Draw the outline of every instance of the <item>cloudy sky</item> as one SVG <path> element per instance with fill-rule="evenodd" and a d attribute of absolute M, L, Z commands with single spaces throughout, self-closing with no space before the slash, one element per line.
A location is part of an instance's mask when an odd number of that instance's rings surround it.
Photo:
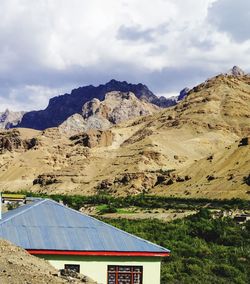
<path fill-rule="evenodd" d="M 28 110 L 45 108 L 50 97 L 68 92 L 73 88 L 90 84 L 97 85 L 108 81 L 113 78 L 135 83 L 140 82 L 144 83 L 156 94 L 163 94 L 167 96 L 177 93 L 184 87 L 191 87 L 210 76 L 221 72 L 225 72 L 235 64 L 250 72 L 250 0 L 106 0 L 0 0 L 0 112 L 7 108 L 14 110 Z"/>

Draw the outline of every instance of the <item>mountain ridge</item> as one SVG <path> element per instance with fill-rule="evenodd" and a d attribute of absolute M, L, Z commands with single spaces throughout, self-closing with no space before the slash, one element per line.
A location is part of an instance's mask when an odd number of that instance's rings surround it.
<path fill-rule="evenodd" d="M 41 131 L 20 128 L 20 139 L 30 140 L 35 137 L 37 142 L 33 148 L 26 150 L 12 147 L 13 151 L 5 151 L 0 157 L 0 185 L 3 190 L 19 190 L 24 188 L 28 190 L 51 193 L 78 194 L 89 195 L 101 193 L 116 195 L 130 195 L 142 193 L 187 197 L 226 198 L 236 197 L 249 199 L 249 186 L 244 180 L 248 180 L 250 157 L 249 145 L 250 129 L 250 75 L 238 76 L 220 74 L 192 88 L 184 99 L 176 105 L 159 111 L 147 116 L 143 116 L 124 121 L 110 128 L 108 133 L 97 131 L 90 133 L 84 133 L 71 138 L 61 133 L 59 128 L 51 128 Z M 3 131 L 0 140 L 6 141 L 6 136 Z M 241 143 L 243 137 L 245 142 Z"/>
<path fill-rule="evenodd" d="M 105 94 L 112 91 L 129 92 L 134 93 L 136 97 L 143 101 L 145 101 L 156 105 L 160 107 L 168 107 L 176 104 L 175 100 L 164 98 L 166 97 L 158 97 L 151 92 L 146 85 L 140 84 L 134 84 L 128 83 L 125 81 L 122 82 L 113 79 L 106 84 L 102 84 L 96 87 L 91 85 L 77 88 L 72 90 L 70 94 L 66 94 L 54 97 L 50 99 L 47 107 L 43 110 L 27 112 L 23 117 L 20 123 L 19 123 L 14 127 L 29 128 L 40 130 L 43 130 L 47 128 L 59 126 L 62 123 L 70 116 L 81 112 L 82 107 L 86 102 L 96 98 L 101 101 L 105 99 Z"/>

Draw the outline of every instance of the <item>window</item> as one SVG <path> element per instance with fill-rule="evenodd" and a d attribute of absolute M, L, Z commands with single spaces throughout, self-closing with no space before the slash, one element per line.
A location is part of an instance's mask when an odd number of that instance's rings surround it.
<path fill-rule="evenodd" d="M 142 284 L 143 269 L 142 266 L 113 266 L 109 265 L 108 268 L 108 284 Z"/>
<path fill-rule="evenodd" d="M 80 265 L 72 264 L 65 264 L 64 267 L 64 269 L 75 271 L 75 272 L 80 273 Z"/>

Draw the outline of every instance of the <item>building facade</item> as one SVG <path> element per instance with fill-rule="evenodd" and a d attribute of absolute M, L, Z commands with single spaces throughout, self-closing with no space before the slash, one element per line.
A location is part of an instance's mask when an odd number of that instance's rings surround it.
<path fill-rule="evenodd" d="M 88 276 L 93 279 L 98 283 L 107 284 L 105 283 L 113 284 L 119 283 L 147 284 L 159 284 L 160 280 L 161 258 L 153 257 L 143 257 L 103 256 L 78 256 L 56 255 L 43 255 L 43 258 L 47 260 L 57 269 L 63 269 L 66 267 L 71 267 L 73 268 L 79 265 L 79 269 L 80 273 Z"/>
<path fill-rule="evenodd" d="M 49 199 L 39 199 L 30 204 L 22 206 L 18 208 L 5 213 L 0 221 L 0 237 L 9 241 L 25 249 L 31 254 L 41 257 L 47 260 L 57 269 L 71 269 L 81 273 L 93 279 L 100 284 L 160 284 L 160 271 L 162 258 L 169 255 L 169 250 L 130 234 L 98 220 Z"/>

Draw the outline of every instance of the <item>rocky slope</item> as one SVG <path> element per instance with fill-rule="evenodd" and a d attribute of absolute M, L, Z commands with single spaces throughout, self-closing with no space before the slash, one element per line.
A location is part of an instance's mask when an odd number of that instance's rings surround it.
<path fill-rule="evenodd" d="M 15 126 L 20 122 L 22 118 L 25 113 L 25 112 L 22 111 L 18 112 L 9 111 L 7 108 L 5 111 L 0 113 L 0 129 L 7 129 Z"/>
<path fill-rule="evenodd" d="M 29 255 L 26 251 L 20 248 L 15 246 L 8 242 L 0 239 L 0 284 L 17 284 L 21 283 L 40 284 L 47 284 L 54 283 L 52 284 L 67 283 L 87 283 L 92 284 L 97 283 L 92 281 L 82 281 L 79 279 L 74 278 L 68 279 L 57 276 L 59 272 L 54 268 L 46 261 L 42 259 Z"/>
<path fill-rule="evenodd" d="M 64 133 L 76 134 L 82 131 L 86 131 L 92 129 L 98 129 L 105 130 L 109 128 L 114 125 L 122 122 L 136 117 L 148 115 L 160 110 L 160 108 L 150 103 L 139 100 L 133 93 L 129 92 L 120 92 L 114 91 L 106 94 L 105 99 L 101 101 L 95 98 L 92 100 L 87 102 L 83 105 L 81 117 L 78 113 L 70 117 L 64 122 L 60 125 L 59 129 Z"/>
<path fill-rule="evenodd" d="M 85 147 L 91 148 L 98 147 L 104 147 L 111 146 L 113 142 L 113 138 L 114 139 L 112 131 L 108 130 L 103 130 L 105 131 L 99 130 L 90 129 L 90 130 L 85 133 L 81 133 L 70 137 L 70 139 L 75 145 L 79 144 Z"/>
<path fill-rule="evenodd" d="M 48 105 L 46 109 L 38 111 L 34 111 L 28 112 L 24 115 L 20 123 L 18 123 L 17 127 L 37 129 L 38 130 L 43 130 L 50 127 L 56 127 L 63 123 L 66 119 L 75 114 L 81 114 L 83 105 L 87 102 L 92 100 L 95 98 L 101 101 L 104 100 L 106 93 L 113 91 L 126 92 L 130 92 L 134 93 L 136 97 L 143 101 L 149 102 L 158 106 L 163 107 L 168 107 L 176 104 L 175 100 L 164 98 L 166 97 L 158 97 L 151 92 L 148 87 L 142 84 L 130 84 L 126 82 L 122 82 L 113 80 L 103 85 L 99 85 L 97 88 L 91 85 L 72 90 L 71 94 L 67 94 L 55 97 L 50 100 Z"/>
<path fill-rule="evenodd" d="M 15 150 L 7 151 L 0 156 L 0 187 L 5 190 L 15 190 L 24 189 L 48 193 L 93 194 L 102 192 L 117 195 L 137 194 L 143 192 L 173 196 L 220 198 L 229 198 L 233 197 L 250 198 L 250 192 L 248 180 L 249 175 L 250 147 L 248 142 L 239 142 L 245 137 L 244 141 L 249 141 L 250 131 L 250 75 L 218 75 L 193 88 L 184 99 L 175 106 L 152 114 L 120 123 L 109 129 L 109 137 L 102 133 L 84 134 L 73 139 L 68 138 L 57 128 L 48 129 L 43 132 L 19 129 L 21 137 L 27 139 L 36 138 L 39 146 L 21 153 Z M 95 143 L 85 143 L 91 140 Z"/>
<path fill-rule="evenodd" d="M 26 139 L 21 138 L 20 132 L 18 130 L 14 129 L 13 131 L 7 132 L 9 131 L 4 131 L 0 132 L 0 153 L 2 154 L 6 152 L 7 151 L 21 151 L 28 150 L 37 146 L 38 146 L 38 142 L 37 139 L 34 138 Z"/>
<path fill-rule="evenodd" d="M 250 145 L 239 146 L 240 144 L 240 140 L 228 146 L 226 146 L 224 150 L 218 151 L 199 160 L 195 160 L 191 165 L 186 166 L 173 173 L 168 176 L 161 175 L 161 181 L 156 185 L 152 191 L 152 193 L 156 193 L 162 190 L 165 194 L 174 196 L 179 195 L 183 196 L 223 198 L 231 198 L 240 197 L 250 199 L 250 191 L 249 184 L 247 182 L 247 178 L 249 178 L 250 170 L 249 172 L 250 157 L 249 153 L 250 149 Z"/>

